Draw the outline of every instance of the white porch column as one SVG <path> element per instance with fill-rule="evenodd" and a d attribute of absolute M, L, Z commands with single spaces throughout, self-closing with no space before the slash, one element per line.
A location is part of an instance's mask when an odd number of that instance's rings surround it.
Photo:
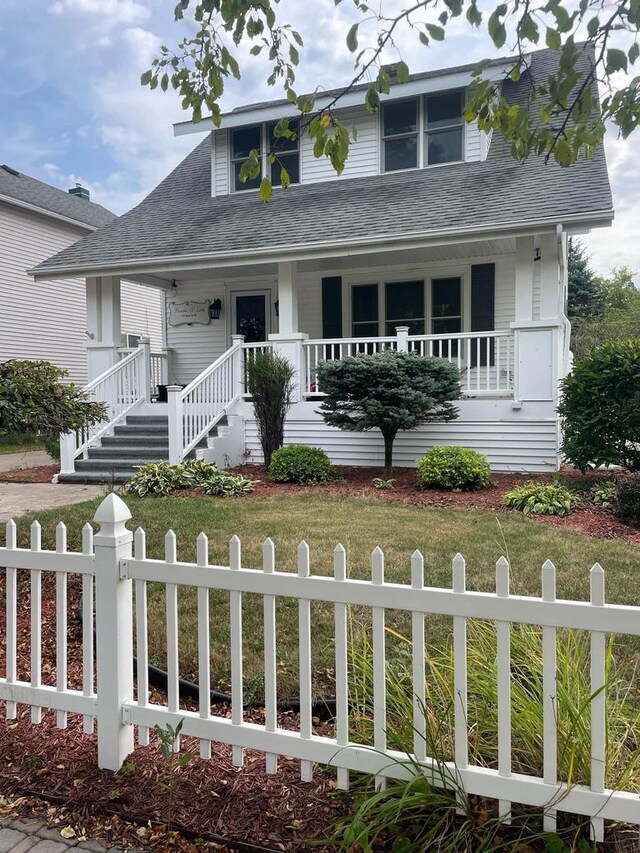
<path fill-rule="evenodd" d="M 292 262 L 280 262 L 278 266 L 278 300 L 279 315 L 278 334 L 284 334 L 298 332 L 298 291 L 296 278 L 297 264 Z"/>
<path fill-rule="evenodd" d="M 534 256 L 533 236 L 517 237 L 516 242 L 515 275 L 515 322 L 528 321 L 533 320 L 533 288 Z"/>
<path fill-rule="evenodd" d="M 545 234 L 540 236 L 539 243 L 541 258 L 539 262 L 540 266 L 540 320 L 557 320 L 561 315 L 561 305 L 562 301 L 560 265 L 558 251 L 558 239 L 556 234 Z"/>
<path fill-rule="evenodd" d="M 269 339 L 272 343 L 274 352 L 288 360 L 294 368 L 293 389 L 293 402 L 299 402 L 304 392 L 304 378 L 306 371 L 302 342 L 308 339 L 308 335 L 298 331 L 298 293 L 296 277 L 297 264 L 290 262 L 283 262 L 278 264 L 278 275 L 279 329 L 278 333 L 269 335 Z"/>
<path fill-rule="evenodd" d="M 103 276 L 86 278 L 86 303 L 88 339 L 87 343 L 88 375 L 89 382 L 118 361 L 118 349 L 121 345 L 121 310 L 120 306 L 121 290 L 120 278 L 116 276 Z"/>
<path fill-rule="evenodd" d="M 149 337 L 144 336 L 140 338 L 139 345 L 143 352 L 143 371 L 142 386 L 145 390 L 145 395 L 148 402 L 151 402 L 152 386 L 151 359 L 151 343 Z"/>

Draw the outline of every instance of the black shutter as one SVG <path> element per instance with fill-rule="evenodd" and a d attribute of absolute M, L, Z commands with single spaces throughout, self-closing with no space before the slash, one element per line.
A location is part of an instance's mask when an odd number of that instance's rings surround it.
<path fill-rule="evenodd" d="M 339 338 L 343 336 L 342 328 L 343 324 L 342 307 L 342 279 L 339 275 L 335 277 L 326 277 L 322 278 L 322 337 L 326 339 Z M 325 358 L 330 358 L 334 355 L 328 351 L 325 354 Z M 325 349 L 330 350 L 331 346 Z"/>
<path fill-rule="evenodd" d="M 471 265 L 471 331 L 493 331 L 495 326 L 495 263 Z M 480 344 L 479 354 L 477 344 L 472 343 L 471 354 L 471 367 L 488 365 L 493 366 L 495 357 L 494 348 L 494 341 L 483 339 Z"/>

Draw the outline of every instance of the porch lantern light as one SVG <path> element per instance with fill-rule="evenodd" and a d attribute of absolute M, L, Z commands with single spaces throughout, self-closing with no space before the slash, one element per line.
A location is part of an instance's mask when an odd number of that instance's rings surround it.
<path fill-rule="evenodd" d="M 276 317 L 279 317 L 279 300 L 275 300 L 274 304 L 274 308 Z"/>
<path fill-rule="evenodd" d="M 210 318 L 214 320 L 220 319 L 222 307 L 222 302 L 220 298 L 216 298 L 211 302 L 209 310 Z"/>

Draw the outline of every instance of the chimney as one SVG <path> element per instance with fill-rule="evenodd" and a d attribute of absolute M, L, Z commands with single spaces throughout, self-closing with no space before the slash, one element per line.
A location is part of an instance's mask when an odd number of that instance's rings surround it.
<path fill-rule="evenodd" d="M 90 201 L 90 191 L 77 182 L 75 186 L 67 191 L 72 195 L 87 201 Z"/>

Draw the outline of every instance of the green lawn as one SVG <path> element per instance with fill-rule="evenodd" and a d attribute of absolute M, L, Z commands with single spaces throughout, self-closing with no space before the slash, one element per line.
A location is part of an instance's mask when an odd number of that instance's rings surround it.
<path fill-rule="evenodd" d="M 424 553 L 427 585 L 450 586 L 450 561 L 458 550 L 467 558 L 467 581 L 469 588 L 489 591 L 494 588 L 494 564 L 504 553 L 512 563 L 512 591 L 516 594 L 540 594 L 540 566 L 549 557 L 558 567 L 558 597 L 586 599 L 589 587 L 589 567 L 599 560 L 606 570 L 608 600 L 617 603 L 637 603 L 640 589 L 638 547 L 625 543 L 592 539 L 514 514 L 475 510 L 418 508 L 375 498 L 344 497 L 311 489 L 306 494 L 248 499 L 126 498 L 133 515 L 131 526 L 146 528 L 148 556 L 162 557 L 164 533 L 171 527 L 177 535 L 179 559 L 194 560 L 196 535 L 203 530 L 210 539 L 210 562 L 226 563 L 229 537 L 237 533 L 243 542 L 243 565 L 260 568 L 262 540 L 269 535 L 275 541 L 277 569 L 295 572 L 297 544 L 304 538 L 311 548 L 312 574 L 331 574 L 333 549 L 339 541 L 348 551 L 350 576 L 369 578 L 369 554 L 376 544 L 385 551 L 387 580 L 409 583 L 411 554 L 416 547 Z M 297 609 L 294 603 L 281 601 L 278 622 L 279 692 L 282 697 L 297 695 Z M 262 694 L 262 601 L 246 595 L 244 611 L 245 673 L 248 695 Z M 229 684 L 228 634 L 228 593 L 211 593 L 212 683 L 224 689 Z M 313 605 L 314 671 L 317 691 L 332 695 L 332 616 L 327 605 Z M 69 549 L 79 548 L 82 524 L 91 519 L 99 500 L 37 514 L 43 526 L 43 547 L 53 547 L 55 523 L 63 519 L 69 528 Z M 195 592 L 182 588 L 180 605 L 181 635 L 180 641 L 181 675 L 192 678 L 197 674 Z M 154 586 L 149 592 L 150 647 L 154 661 L 162 666 L 165 657 L 163 588 Z M 445 619 L 429 619 L 428 635 L 437 641 L 443 638 L 449 626 Z M 18 523 L 21 544 L 28 544 L 28 525 L 34 516 L 26 516 Z M 407 628 L 406 614 L 389 613 L 388 622 L 403 631 Z M 363 630 L 369 614 L 353 613 L 355 632 Z"/>
<path fill-rule="evenodd" d="M 35 435 L 6 433 L 0 436 L 0 454 L 18 452 L 22 452 L 43 449 L 43 443 Z"/>

